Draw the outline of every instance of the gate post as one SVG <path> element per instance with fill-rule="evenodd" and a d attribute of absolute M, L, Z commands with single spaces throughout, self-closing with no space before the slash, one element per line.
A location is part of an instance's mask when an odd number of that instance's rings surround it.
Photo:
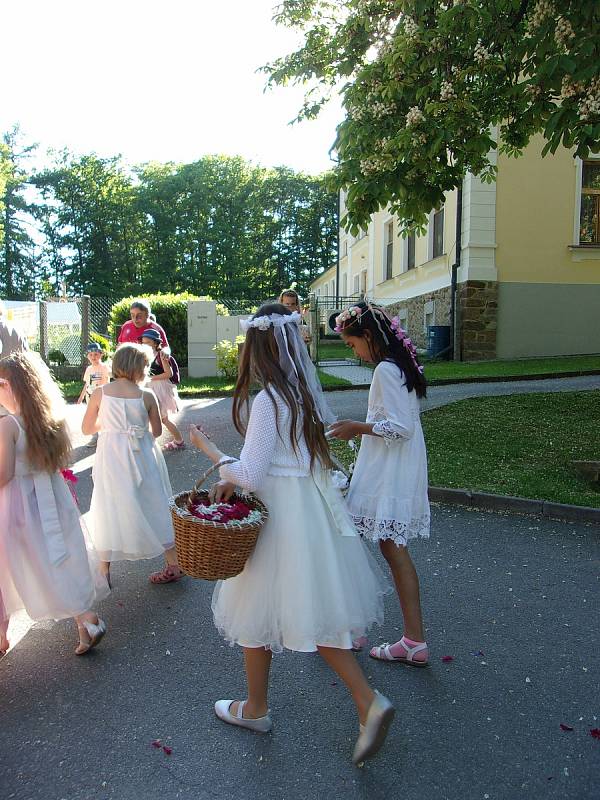
<path fill-rule="evenodd" d="M 316 295 L 310 295 L 310 321 L 311 329 L 310 352 L 311 359 L 314 363 L 318 362 L 319 341 L 320 333 L 319 316 L 318 301 Z"/>
<path fill-rule="evenodd" d="M 48 323 L 46 303 L 45 301 L 38 301 L 39 319 L 39 347 L 40 355 L 45 363 L 48 363 Z"/>
<path fill-rule="evenodd" d="M 86 356 L 85 355 L 87 346 L 89 342 L 90 332 L 90 296 L 84 295 L 81 299 L 81 340 L 80 344 L 81 354 L 81 364 L 85 363 Z"/>

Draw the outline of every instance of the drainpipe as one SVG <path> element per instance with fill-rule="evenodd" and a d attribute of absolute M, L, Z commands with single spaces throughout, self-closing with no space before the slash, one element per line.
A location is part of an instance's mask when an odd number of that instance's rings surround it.
<path fill-rule="evenodd" d="M 462 246 L 461 242 L 462 226 L 462 211 L 463 181 L 461 180 L 460 184 L 457 188 L 457 204 L 455 238 L 455 260 L 451 268 L 451 297 L 450 320 L 451 327 L 450 338 L 451 355 L 453 360 L 461 360 L 461 355 L 458 338 L 457 292 L 457 275 L 461 262 L 461 252 Z"/>
<path fill-rule="evenodd" d="M 339 306 L 339 289 L 340 267 L 340 217 L 341 211 L 340 190 L 337 191 L 337 226 L 336 249 L 336 269 L 335 292 L 335 309 L 337 310 Z"/>

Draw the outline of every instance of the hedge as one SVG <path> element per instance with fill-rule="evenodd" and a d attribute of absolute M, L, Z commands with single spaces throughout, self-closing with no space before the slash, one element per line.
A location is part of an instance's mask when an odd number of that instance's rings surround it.
<path fill-rule="evenodd" d="M 119 332 L 122 325 L 130 319 L 130 306 L 137 299 L 145 299 L 150 305 L 157 322 L 165 331 L 174 356 L 181 366 L 187 367 L 188 352 L 187 327 L 187 301 L 192 300 L 210 300 L 210 297 L 201 297 L 188 293 L 179 294 L 145 294 L 124 298 L 113 305 L 110 312 L 108 328 L 111 341 L 116 345 Z M 217 302 L 217 313 L 221 315 L 228 315 L 228 310 L 222 305 Z"/>

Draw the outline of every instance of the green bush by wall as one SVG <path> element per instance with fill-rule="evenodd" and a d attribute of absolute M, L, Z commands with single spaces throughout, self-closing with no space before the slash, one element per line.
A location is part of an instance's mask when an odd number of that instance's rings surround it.
<path fill-rule="evenodd" d="M 109 334 L 115 346 L 121 326 L 130 319 L 130 307 L 132 302 L 137 299 L 144 299 L 148 301 L 157 322 L 165 331 L 174 356 L 180 365 L 186 367 L 188 355 L 187 343 L 187 301 L 192 300 L 210 300 L 210 297 L 201 297 L 186 293 L 179 294 L 162 294 L 142 295 L 124 298 L 112 306 L 109 319 Z M 226 307 L 217 303 L 217 314 L 228 315 Z"/>

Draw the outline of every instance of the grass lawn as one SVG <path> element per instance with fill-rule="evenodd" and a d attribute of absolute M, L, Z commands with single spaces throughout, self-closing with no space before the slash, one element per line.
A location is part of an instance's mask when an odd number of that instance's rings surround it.
<path fill-rule="evenodd" d="M 350 348 L 340 340 L 322 340 L 319 344 L 319 348 L 318 353 L 319 357 L 319 361 L 328 360 L 348 359 L 349 358 L 353 360 L 354 356 Z"/>
<path fill-rule="evenodd" d="M 569 463 L 573 460 L 600 460 L 600 391 L 585 391 L 468 399 L 423 413 L 421 417 L 428 449 L 429 485 L 476 490 L 577 505 L 600 507 L 600 491 L 595 490 L 575 473 Z M 336 442 L 331 444 L 335 453 L 346 466 L 353 458 L 344 443 Z"/>
<path fill-rule="evenodd" d="M 235 380 L 219 377 L 193 378 L 184 378 L 178 388 L 178 392 L 181 398 L 196 396 L 224 396 L 233 394 Z M 81 390 L 82 383 L 78 381 L 65 381 L 60 384 L 67 400 L 76 400 Z M 319 377 L 324 388 L 336 388 L 349 385 L 349 381 L 326 374 L 319 370 Z"/>
<path fill-rule="evenodd" d="M 472 362 L 430 361 L 424 360 L 426 378 L 430 381 L 446 379 L 492 377 L 505 377 L 540 374 L 546 374 L 579 371 L 600 371 L 600 355 L 590 355 L 588 356 L 577 356 L 535 359 L 528 359 L 482 362 Z"/>

